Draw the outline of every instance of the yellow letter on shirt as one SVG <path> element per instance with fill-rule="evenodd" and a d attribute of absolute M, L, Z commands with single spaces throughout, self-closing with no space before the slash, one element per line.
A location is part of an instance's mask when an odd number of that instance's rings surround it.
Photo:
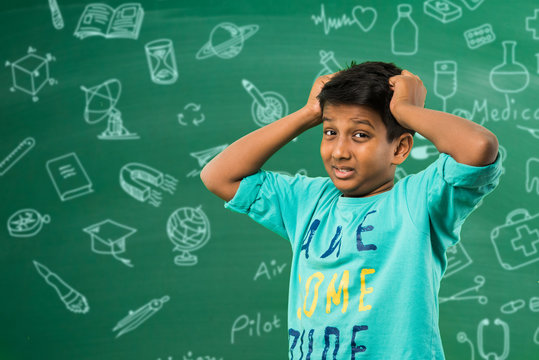
<path fill-rule="evenodd" d="M 361 276 L 361 290 L 359 307 L 359 311 L 366 311 L 371 309 L 371 305 L 368 305 L 364 306 L 363 303 L 364 295 L 374 292 L 372 287 L 366 288 L 365 285 L 365 276 L 369 274 L 375 273 L 375 269 L 362 269 L 360 276 Z"/>
<path fill-rule="evenodd" d="M 318 298 L 318 291 L 319 287 L 324 279 L 324 275 L 320 272 L 317 272 L 310 276 L 306 282 L 305 289 L 306 294 L 305 295 L 304 304 L 303 308 L 304 312 L 307 317 L 311 317 L 315 310 Z M 309 311 L 306 310 L 306 304 L 309 293 L 310 284 L 315 276 L 318 280 L 314 287 L 314 297 Z"/>
<path fill-rule="evenodd" d="M 341 301 L 341 292 L 343 292 L 343 302 L 342 313 L 345 313 L 347 308 L 349 295 L 348 293 L 349 275 L 349 271 L 345 270 L 344 272 L 338 288 L 338 292 L 335 291 L 335 282 L 339 274 L 335 273 L 328 287 L 327 292 L 327 296 L 326 313 L 330 314 L 331 308 L 331 304 L 332 300 L 335 305 L 339 305 Z"/>

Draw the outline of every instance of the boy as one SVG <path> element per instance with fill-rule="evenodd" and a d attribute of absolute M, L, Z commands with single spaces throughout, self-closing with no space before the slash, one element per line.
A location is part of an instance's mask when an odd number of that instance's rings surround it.
<path fill-rule="evenodd" d="M 289 359 L 444 359 L 438 324 L 438 296 L 439 284 L 446 267 L 446 249 L 458 242 L 461 225 L 480 200 L 496 187 L 501 171 L 497 138 L 480 125 L 453 115 L 424 108 L 426 90 L 418 76 L 387 63 L 367 62 L 319 79 L 315 82 L 306 105 L 300 110 L 251 133 L 236 141 L 206 165 L 200 176 L 208 189 L 226 201 L 225 207 L 246 214 L 291 242 L 293 253 L 289 294 Z M 281 147 L 304 131 L 321 123 L 323 130 L 320 153 L 329 178 L 290 177 L 260 170 L 265 161 Z M 412 147 L 414 132 L 418 132 L 433 143 L 441 154 L 438 160 L 421 172 L 394 183 L 395 168 L 408 157 Z"/>

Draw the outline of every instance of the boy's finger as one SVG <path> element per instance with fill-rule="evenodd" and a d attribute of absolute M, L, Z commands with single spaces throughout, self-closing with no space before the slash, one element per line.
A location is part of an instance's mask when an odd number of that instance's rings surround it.
<path fill-rule="evenodd" d="M 406 76 L 416 76 L 413 73 L 405 69 L 403 71 L 402 69 L 401 75 Z"/>

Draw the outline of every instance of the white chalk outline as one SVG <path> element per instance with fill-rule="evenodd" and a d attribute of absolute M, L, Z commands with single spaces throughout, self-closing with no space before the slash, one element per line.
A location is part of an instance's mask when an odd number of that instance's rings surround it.
<path fill-rule="evenodd" d="M 95 224 L 83 228 L 83 231 L 91 236 L 91 251 L 97 254 L 112 255 L 117 260 L 129 267 L 134 267 L 134 266 L 129 259 L 119 257 L 118 254 L 124 253 L 126 249 L 126 239 L 138 230 L 109 219 L 106 219 Z M 108 238 L 104 239 L 97 232 L 99 232 L 101 227 L 106 224 L 110 224 L 126 231 L 127 232 L 117 239 L 112 239 Z M 110 247 L 111 249 L 103 250 L 96 247 L 100 243 Z M 118 243 L 119 250 L 115 250 L 115 244 Z"/>
<path fill-rule="evenodd" d="M 358 5 L 352 8 L 350 17 L 346 14 L 342 14 L 340 17 L 336 18 L 326 16 L 325 5 L 321 4 L 320 16 L 311 15 L 311 19 L 316 27 L 322 22 L 325 35 L 328 35 L 332 29 L 338 29 L 345 26 L 352 26 L 355 24 L 360 27 L 361 30 L 368 33 L 375 25 L 378 15 L 376 10 L 372 7 L 365 7 Z M 370 23 L 364 24 L 356 14 L 357 10 L 361 12 L 360 16 L 362 17 L 366 13 L 373 14 Z"/>
<path fill-rule="evenodd" d="M 13 85 L 9 88 L 12 93 L 18 90 L 22 91 L 32 96 L 32 100 L 36 103 L 39 99 L 37 95 L 45 85 L 45 84 L 54 85 L 58 83 L 56 79 L 50 77 L 49 67 L 49 63 L 56 60 L 51 54 L 47 53 L 45 57 L 36 55 L 36 50 L 30 46 L 27 51 L 27 55 L 19 59 L 12 63 L 8 61 L 4 65 L 11 67 Z M 17 73 L 21 74 L 25 74 L 29 76 L 31 80 L 31 89 L 26 88 L 17 82 Z M 35 59 L 39 62 L 39 66 L 35 67 L 32 69 L 27 69 L 23 63 L 27 61 L 33 61 L 29 59 Z M 42 75 L 43 72 L 45 74 L 45 78 L 40 83 L 36 85 L 35 80 L 38 77 Z"/>
<path fill-rule="evenodd" d="M 489 77 L 489 81 L 492 88 L 497 91 L 505 94 L 512 93 L 519 93 L 523 91 L 528 87 L 530 80 L 530 75 L 528 70 L 523 64 L 516 61 L 516 48 L 517 42 L 512 40 L 510 41 L 502 41 L 503 51 L 503 59 L 502 63 L 494 67 L 490 72 Z M 518 88 L 514 89 L 509 89 L 500 87 L 499 84 L 495 84 L 494 76 L 498 74 L 504 76 L 511 75 L 515 73 L 508 73 L 502 70 L 506 67 L 512 64 L 519 67 L 523 70 L 522 74 L 525 74 L 526 79 L 525 83 Z"/>
<path fill-rule="evenodd" d="M 473 11 L 477 9 L 483 2 L 485 0 L 461 0 L 469 10 Z"/>
<path fill-rule="evenodd" d="M 35 145 L 35 139 L 32 137 L 27 137 L 16 146 L 0 163 L 0 176 L 2 176 L 14 165 L 24 157 L 24 155 L 30 151 Z"/>
<path fill-rule="evenodd" d="M 442 110 L 443 112 L 447 112 L 447 99 L 453 97 L 457 92 L 458 87 L 457 72 L 458 66 L 456 61 L 450 60 L 439 60 L 434 62 L 434 92 L 437 97 L 441 98 L 443 103 Z M 448 75 L 452 77 L 449 81 L 453 82 L 453 86 L 449 94 L 442 94 L 440 91 L 440 78 L 445 75 L 446 76 Z"/>
<path fill-rule="evenodd" d="M 413 9 L 411 5 L 407 4 L 399 4 L 397 7 L 397 20 L 393 24 L 391 28 L 391 50 L 394 55 L 415 55 L 418 51 L 418 45 L 419 29 L 417 25 L 411 16 Z M 397 35 L 398 31 L 397 27 L 401 19 L 408 19 L 415 31 L 414 38 L 413 51 L 404 51 L 396 49 L 397 41 L 395 41 L 395 36 Z"/>
<path fill-rule="evenodd" d="M 103 3 L 94 3 L 86 5 L 80 17 L 79 21 L 73 35 L 81 40 L 87 37 L 94 36 L 101 36 L 107 39 L 114 38 L 119 38 L 138 39 L 144 15 L 144 10 L 140 3 L 124 3 L 115 8 Z"/>
<path fill-rule="evenodd" d="M 522 208 L 518 208 L 510 212 L 506 217 L 505 224 L 498 226 L 491 231 L 490 237 L 498 260 L 501 266 L 506 270 L 515 270 L 533 263 L 539 260 L 539 228 L 530 229 L 529 224 L 534 220 L 539 220 L 539 213 L 531 216 L 527 210 Z M 515 253 L 519 254 L 514 242 L 522 238 L 521 230 L 538 235 L 538 240 L 532 241 L 535 251 L 530 255 L 531 259 L 525 258 L 522 263 L 515 264 L 514 261 Z M 508 227 L 513 228 L 519 236 L 518 238 L 504 239 L 500 238 L 500 230 Z M 510 257 L 510 262 L 505 262 L 504 252 L 502 252 L 502 248 L 505 252 L 508 248 L 513 251 Z M 516 220 L 514 219 L 519 216 L 522 218 Z M 524 257 L 528 257 L 528 254 L 524 253 Z M 503 245 L 501 250 L 500 248 Z"/>
<path fill-rule="evenodd" d="M 51 12 L 51 17 L 53 25 L 54 26 L 56 30 L 62 30 L 64 26 L 64 22 L 60 9 L 56 0 L 48 0 L 49 7 Z"/>
<path fill-rule="evenodd" d="M 170 300 L 170 296 L 166 295 L 159 299 L 154 299 L 150 301 L 136 310 L 130 310 L 127 315 L 118 322 L 112 331 L 119 331 L 115 338 L 117 338 L 121 336 L 126 333 L 134 330 L 145 322 L 151 317 L 157 313 L 158 311 L 162 309 L 163 304 Z"/>
<path fill-rule="evenodd" d="M 80 161 L 76 153 L 73 152 L 51 159 L 46 162 L 46 168 L 50 178 L 62 202 L 63 201 L 70 200 L 93 192 L 92 183 Z M 69 189 L 60 189 L 58 182 L 62 183 L 73 176 L 83 179 L 85 183 L 77 187 Z M 57 163 L 72 157 L 73 161 L 65 163 L 59 167 L 56 167 Z M 60 174 L 58 175 L 52 175 L 54 170 L 54 174 Z M 56 168 L 51 169 L 52 165 Z"/>
<path fill-rule="evenodd" d="M 7 223 L 7 228 L 9 233 L 12 237 L 25 238 L 34 236 L 41 231 L 43 224 L 49 224 L 51 219 L 48 214 L 42 215 L 34 209 L 26 208 L 17 211 L 8 218 Z"/>
<path fill-rule="evenodd" d="M 539 40 L 539 8 L 535 8 L 537 9 L 534 9 L 534 15 L 529 17 L 526 17 L 526 31 L 528 31 L 532 32 L 532 38 L 535 40 Z M 531 24 L 532 20 L 538 23 L 538 28 L 531 28 Z"/>
<path fill-rule="evenodd" d="M 288 113 L 288 104 L 285 98 L 279 93 L 272 91 L 261 92 L 257 87 L 248 80 L 244 79 L 242 81 L 242 85 L 253 100 L 251 107 L 251 113 L 253 120 L 258 126 L 262 127 L 279 119 L 287 115 Z"/>
<path fill-rule="evenodd" d="M 187 110 L 192 113 L 201 111 L 201 104 L 197 104 L 191 102 L 184 106 L 183 110 L 185 111 Z M 199 117 L 193 119 L 191 123 L 197 126 L 203 122 L 205 121 L 205 116 L 202 112 Z M 186 126 L 189 124 L 187 122 L 183 121 L 186 116 L 185 116 L 183 112 L 177 115 L 179 125 Z"/>
<path fill-rule="evenodd" d="M 230 22 L 223 22 L 216 25 L 211 31 L 208 42 L 201 47 L 196 55 L 196 60 L 202 60 L 214 56 L 214 55 L 222 59 L 230 59 L 236 57 L 242 51 L 244 42 L 258 32 L 260 25 L 252 24 L 239 27 L 235 24 Z M 212 42 L 215 33 L 221 29 L 224 29 L 230 33 L 231 38 L 223 43 L 215 45 Z M 234 52 L 230 50 L 234 48 Z"/>
<path fill-rule="evenodd" d="M 157 39 L 147 43 L 144 45 L 148 65 L 151 78 L 154 83 L 162 85 L 174 84 L 178 78 L 178 73 L 174 51 L 174 48 L 172 40 L 163 38 L 161 39 Z M 170 63 L 167 62 L 167 58 Z"/>
<path fill-rule="evenodd" d="M 462 9 L 460 6 L 448 0 L 428 0 L 424 2 L 423 10 L 425 14 L 445 24 L 452 22 L 461 18 L 463 14 Z M 452 6 L 451 15 L 446 18 L 447 12 Z"/>
<path fill-rule="evenodd" d="M 89 124 L 95 124 L 107 118 L 107 127 L 102 133 L 97 136 L 99 140 L 130 140 L 139 139 L 139 135 L 130 132 L 123 124 L 121 113 L 115 106 L 118 101 L 122 91 L 122 87 L 121 82 L 117 79 L 113 78 L 94 86 L 87 88 L 84 86 L 79 87 L 85 92 L 85 102 L 84 119 Z M 109 101 L 109 105 L 108 109 L 104 111 L 100 109 L 96 110 L 92 109 L 92 101 L 98 101 L 103 99 Z M 92 116 L 96 114 L 100 115 L 96 121 Z"/>
<path fill-rule="evenodd" d="M 479 289 L 483 287 L 486 281 L 484 275 L 478 275 L 474 277 L 475 285 L 460 291 L 448 297 L 439 297 L 439 304 L 451 301 L 477 300 L 479 304 L 484 305 L 488 304 L 488 297 L 483 295 L 477 295 Z M 470 293 L 475 293 L 475 295 L 470 295 Z"/>
<path fill-rule="evenodd" d="M 198 250 L 206 245 L 210 239 L 211 233 L 210 221 L 200 205 L 196 208 L 190 207 L 184 207 L 176 209 L 168 218 L 166 228 L 168 238 L 174 245 L 173 251 L 179 251 L 182 253 L 174 258 L 174 263 L 179 266 L 195 266 L 198 262 L 198 257 L 190 253 Z M 192 233 L 198 234 L 203 231 L 203 236 L 201 240 L 192 241 Z M 189 214 L 194 214 L 197 216 L 196 221 L 191 221 L 191 218 L 182 220 L 181 215 L 187 216 Z M 185 238 L 177 240 L 177 234 Z M 183 232 L 177 232 L 178 228 L 182 228 Z"/>
<path fill-rule="evenodd" d="M 496 36 L 494 32 L 491 24 L 486 23 L 480 26 L 466 30 L 463 34 L 467 44 L 468 48 L 473 50 L 493 42 L 496 40 Z"/>
<path fill-rule="evenodd" d="M 162 192 L 156 189 L 161 189 L 171 194 L 174 194 L 178 180 L 170 175 L 162 172 L 144 164 L 133 162 L 124 165 L 120 170 L 119 179 L 122 189 L 133 198 L 141 202 L 147 202 L 155 207 L 160 206 L 162 198 Z"/>
<path fill-rule="evenodd" d="M 526 190 L 528 193 L 532 193 L 535 186 L 535 191 L 538 196 L 539 194 L 539 158 L 529 158 L 526 163 Z"/>

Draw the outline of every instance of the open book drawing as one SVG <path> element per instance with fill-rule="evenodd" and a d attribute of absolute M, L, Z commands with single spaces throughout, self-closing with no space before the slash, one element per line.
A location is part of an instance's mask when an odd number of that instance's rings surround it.
<path fill-rule="evenodd" d="M 89 36 L 102 36 L 106 38 L 126 38 L 137 39 L 138 37 L 144 14 L 145 13 L 140 3 L 125 3 L 114 9 L 108 5 L 100 3 L 94 3 L 86 6 L 80 18 L 74 34 L 78 38 L 83 39 Z"/>

